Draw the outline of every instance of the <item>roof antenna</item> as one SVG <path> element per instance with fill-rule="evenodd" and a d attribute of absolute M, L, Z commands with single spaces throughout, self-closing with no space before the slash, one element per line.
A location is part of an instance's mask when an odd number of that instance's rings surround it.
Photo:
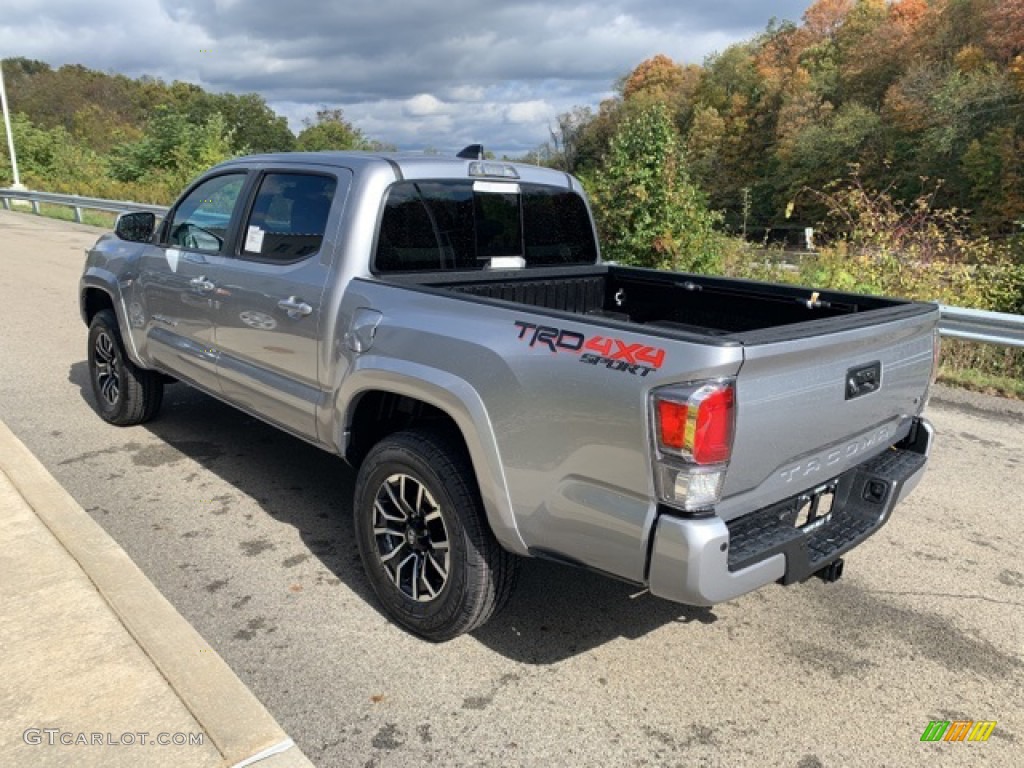
<path fill-rule="evenodd" d="M 484 148 L 482 144 L 472 144 L 467 146 L 458 153 L 457 156 L 459 158 L 475 160 L 484 160 Z"/>

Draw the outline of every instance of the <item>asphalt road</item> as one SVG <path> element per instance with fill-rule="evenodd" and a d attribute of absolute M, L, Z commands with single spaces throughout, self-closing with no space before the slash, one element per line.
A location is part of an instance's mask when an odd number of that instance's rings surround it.
<path fill-rule="evenodd" d="M 0 416 L 244 680 L 312 760 L 321 766 L 504 765 L 555 766 L 777 765 L 795 767 L 947 765 L 1018 766 L 1024 753 L 1024 513 L 1024 407 L 991 398 L 945 394 L 928 409 L 939 433 L 928 476 L 882 531 L 849 556 L 842 581 L 769 588 L 710 610 L 690 609 L 646 596 L 632 597 L 629 585 L 556 565 L 529 560 L 509 608 L 476 633 L 441 646 L 428 645 L 395 628 L 378 611 L 359 566 L 349 514 L 354 473 L 336 459 L 181 385 L 170 386 L 160 419 L 143 427 L 121 429 L 104 424 L 92 411 L 76 292 L 83 253 L 100 230 L 0 210 Z M 935 719 L 997 720 L 998 724 L 986 743 L 920 743 L 921 732 Z"/>

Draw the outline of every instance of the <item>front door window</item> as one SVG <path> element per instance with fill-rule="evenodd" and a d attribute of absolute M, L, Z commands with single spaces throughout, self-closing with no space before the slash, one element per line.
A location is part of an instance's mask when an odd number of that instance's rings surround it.
<path fill-rule="evenodd" d="M 168 245 L 209 253 L 223 253 L 231 216 L 245 181 L 245 174 L 234 173 L 214 177 L 203 182 L 188 194 L 175 209 L 168 233 Z"/>

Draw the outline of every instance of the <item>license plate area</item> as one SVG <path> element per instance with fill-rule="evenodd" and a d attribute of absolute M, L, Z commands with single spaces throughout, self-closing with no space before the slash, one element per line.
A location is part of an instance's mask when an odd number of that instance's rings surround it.
<path fill-rule="evenodd" d="M 922 470 L 927 460 L 925 454 L 901 447 L 881 454 L 815 488 L 726 523 L 729 529 L 728 566 L 730 571 L 738 571 L 778 554 L 786 556 L 786 572 L 780 583 L 791 584 L 805 580 L 823 567 L 859 544 L 884 524 L 903 483 Z"/>
<path fill-rule="evenodd" d="M 810 532 L 826 524 L 831 520 L 837 485 L 834 481 L 799 496 L 796 501 L 796 508 L 793 514 L 792 523 L 795 528 L 803 532 Z"/>

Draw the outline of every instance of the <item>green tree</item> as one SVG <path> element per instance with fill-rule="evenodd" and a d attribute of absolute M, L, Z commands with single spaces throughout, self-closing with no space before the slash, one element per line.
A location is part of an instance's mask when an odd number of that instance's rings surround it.
<path fill-rule="evenodd" d="M 623 114 L 622 104 L 621 100 L 610 98 L 602 101 L 596 114 L 583 126 L 578 138 L 576 149 L 576 172 L 595 172 L 603 163 L 612 137 L 615 133 Z"/>
<path fill-rule="evenodd" d="M 703 197 L 688 179 L 677 132 L 668 110 L 662 105 L 656 105 L 624 119 L 611 141 L 605 165 L 594 174 L 588 185 L 606 258 L 644 266 L 689 271 L 714 272 L 720 268 L 721 240 L 713 228 L 719 217 L 707 210 Z"/>
<path fill-rule="evenodd" d="M 12 131 L 18 155 L 19 172 L 24 183 L 31 188 L 57 192 L 66 192 L 82 194 L 91 191 L 90 185 L 96 177 L 104 175 L 105 167 L 102 158 L 96 153 L 76 140 L 74 136 L 61 126 L 46 130 L 35 125 L 23 114 L 19 113 L 12 116 Z M 5 186 L 14 180 L 5 141 L 2 149 L 0 153 L 0 183 Z"/>
<path fill-rule="evenodd" d="M 592 122 L 594 118 L 593 112 L 588 107 L 576 107 L 571 111 L 558 115 L 555 127 L 549 127 L 550 140 L 544 151 L 538 153 L 538 159 L 542 159 L 543 164 L 575 174 L 580 169 L 580 146 L 587 128 Z"/>
<path fill-rule="evenodd" d="M 111 174 L 116 180 L 130 182 L 140 181 L 160 185 L 169 190 L 178 190 L 190 180 L 210 167 L 232 156 L 231 135 L 221 114 L 215 114 L 203 123 L 193 123 L 184 115 L 162 107 L 148 124 L 142 138 L 136 142 L 122 144 L 115 149 L 110 161 Z"/>
<path fill-rule="evenodd" d="M 344 116 L 343 110 L 323 108 L 317 111 L 315 118 L 306 118 L 303 122 L 304 127 L 297 137 L 296 148 L 301 151 L 352 150 L 367 150 L 376 148 L 372 142 L 368 140 L 360 130 L 352 125 Z"/>
<path fill-rule="evenodd" d="M 848 102 L 837 110 L 823 113 L 819 122 L 806 123 L 796 134 L 788 135 L 777 151 L 781 159 L 781 176 L 778 181 L 781 196 L 777 203 L 781 207 L 795 199 L 804 188 L 823 188 L 836 178 L 838 171 L 858 157 L 862 162 L 862 174 L 879 173 L 884 169 L 884 153 L 875 145 L 880 129 L 881 119 L 876 112 L 856 102 Z M 815 204 L 817 197 L 800 196 L 798 212 L 803 220 L 813 221 L 821 217 L 825 211 Z"/>
<path fill-rule="evenodd" d="M 295 148 L 295 136 L 288 127 L 286 118 L 275 113 L 258 94 L 209 93 L 192 84 L 174 83 L 174 88 L 177 105 L 174 110 L 186 115 L 194 123 L 205 123 L 215 115 L 221 116 L 231 137 L 233 153 L 290 151 Z"/>
<path fill-rule="evenodd" d="M 730 46 L 723 53 L 711 55 L 705 63 L 705 74 L 701 80 L 697 95 L 702 104 L 715 107 L 723 115 L 732 110 L 737 103 L 745 105 L 758 105 L 765 91 L 763 77 L 758 68 L 757 53 L 757 46 L 751 43 Z"/>
<path fill-rule="evenodd" d="M 990 131 L 982 139 L 972 141 L 964 153 L 962 161 L 963 172 L 968 182 L 976 219 L 982 223 L 986 231 L 998 231 L 1002 229 L 1011 232 L 1024 226 L 1024 136 L 1018 135 L 1012 126 L 1004 126 Z M 1013 226 L 1007 226 L 1007 222 L 1012 222 Z"/>
<path fill-rule="evenodd" d="M 209 93 L 197 84 L 176 81 L 169 84 L 149 76 L 134 80 L 121 75 L 105 73 L 77 65 L 69 65 L 54 69 L 42 62 L 19 58 L 4 60 L 4 71 L 10 100 L 15 110 L 26 113 L 37 127 L 47 129 L 62 126 L 86 146 L 106 155 L 116 145 L 138 140 L 155 110 L 162 107 L 183 115 L 191 122 L 204 125 L 216 114 L 220 114 L 230 135 L 233 153 L 287 151 L 294 148 L 295 138 L 284 117 L 275 113 L 258 94 Z"/>
<path fill-rule="evenodd" d="M 696 110 L 688 133 L 685 140 L 686 156 L 695 182 L 704 190 L 714 187 L 717 179 L 721 178 L 726 160 L 723 146 L 727 131 L 726 122 L 714 107 L 702 106 Z"/>
<path fill-rule="evenodd" d="M 274 112 L 258 94 L 252 93 L 238 95 L 229 93 L 220 95 L 220 111 L 224 115 L 226 126 L 231 133 L 233 150 L 238 154 L 245 150 L 251 152 L 267 152 L 290 151 L 295 148 L 295 137 L 288 126 L 286 118 Z"/>
<path fill-rule="evenodd" d="M 103 73 L 78 65 L 66 65 L 54 70 L 41 63 L 20 59 L 11 59 L 4 62 L 4 71 L 8 89 L 8 96 L 14 110 L 26 113 L 35 125 L 46 130 L 60 126 L 71 132 L 76 130 L 75 115 L 91 108 L 99 108 L 105 115 L 105 126 L 87 135 L 75 134 L 88 143 L 94 141 L 101 145 L 113 130 L 140 120 L 142 116 L 135 108 L 131 94 L 135 84 L 127 77 Z"/>
<path fill-rule="evenodd" d="M 898 37 L 900 28 L 890 20 L 889 7 L 885 0 L 860 0 L 847 16 L 838 36 L 837 44 L 841 66 L 839 73 L 841 82 L 840 103 L 855 100 L 874 109 L 880 105 L 888 85 L 901 69 L 902 50 Z"/>
<path fill-rule="evenodd" d="M 721 54 L 710 57 L 705 64 L 706 70 L 698 94 L 699 99 L 687 139 L 689 145 L 695 131 L 715 127 L 716 120 L 708 120 L 707 108 L 713 108 L 723 127 L 716 145 L 717 174 L 707 177 L 703 188 L 713 209 L 723 211 L 730 229 L 739 230 L 745 218 L 756 223 L 763 223 L 772 219 L 770 203 L 777 174 L 771 149 L 774 145 L 780 92 L 766 76 L 771 71 L 760 58 L 765 40 L 757 40 L 750 43 L 732 46 Z M 743 216 L 749 204 L 749 217 Z M 701 113 L 705 120 L 696 120 Z"/>

